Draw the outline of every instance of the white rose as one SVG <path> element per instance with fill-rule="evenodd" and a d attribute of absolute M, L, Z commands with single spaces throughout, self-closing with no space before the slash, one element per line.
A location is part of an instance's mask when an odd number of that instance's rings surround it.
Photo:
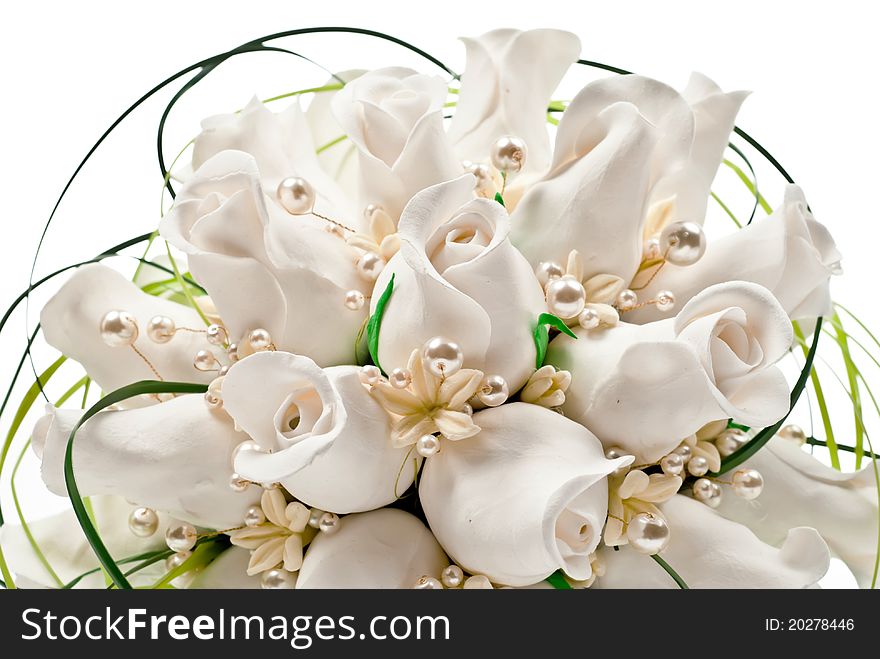
<path fill-rule="evenodd" d="M 544 296 L 529 264 L 509 241 L 510 219 L 502 206 L 493 200 L 473 199 L 473 176 L 467 175 L 420 192 L 407 206 L 399 224 L 400 252 L 389 261 L 376 283 L 372 299 L 373 310 L 393 273 L 395 286 L 386 308 L 379 333 L 378 356 L 383 368 L 405 367 L 412 351 L 434 336 L 442 336 L 459 344 L 463 350 L 465 367 L 503 376 L 513 393 L 524 384 L 535 368 L 535 349 L 532 334 L 538 315 L 546 310 Z"/>
<path fill-rule="evenodd" d="M 95 415 L 78 430 L 74 440 L 73 467 L 79 492 L 84 496 L 112 494 L 202 526 L 221 529 L 239 526 L 246 510 L 260 498 L 252 488 L 237 493 L 229 487 L 232 470 L 231 458 L 234 448 L 246 438 L 234 428 L 228 416 L 208 409 L 202 395 L 182 395 L 163 403 L 131 410 L 106 410 Z M 41 474 L 49 490 L 55 494 L 67 496 L 64 474 L 64 461 L 70 433 L 84 413 L 79 409 L 56 409 L 50 406 L 47 415 L 38 421 L 33 433 L 33 445 L 42 460 Z"/>
<path fill-rule="evenodd" d="M 263 352 L 252 355 L 233 365 L 224 379 L 222 389 L 224 408 L 254 441 L 259 450 L 240 451 L 235 460 L 235 469 L 242 477 L 261 483 L 279 482 L 298 499 L 322 510 L 340 513 L 362 512 L 390 504 L 403 494 L 412 482 L 418 462 L 408 458 L 408 449 L 392 447 L 389 417 L 360 382 L 357 366 L 341 366 L 322 370 L 309 358 L 281 352 Z"/>
<path fill-rule="evenodd" d="M 380 205 L 394 219 L 398 218 L 407 201 L 421 189 L 459 175 L 462 169 L 443 128 L 442 108 L 447 96 L 447 87 L 442 78 L 418 73 L 406 68 L 392 67 L 369 72 L 349 82 L 332 100 L 333 113 L 345 133 L 358 148 L 362 203 Z"/>
<path fill-rule="evenodd" d="M 783 374 L 774 364 L 789 350 L 793 332 L 787 315 L 769 291 L 755 284 L 735 282 L 710 287 L 690 300 L 676 317 L 639 326 L 622 323 L 612 328 L 591 331 L 577 330 L 578 341 L 562 335 L 551 341 L 546 361 L 573 374 L 563 409 L 566 415 L 590 428 L 606 446 L 619 446 L 635 455 L 638 462 L 655 462 L 708 422 L 731 417 L 750 426 L 768 426 L 781 418 L 789 411 L 789 389 Z"/>
<path fill-rule="evenodd" d="M 632 456 L 611 460 L 605 458 L 601 444 L 587 428 L 543 407 L 522 403 L 513 403 L 475 413 L 474 422 L 482 429 L 476 436 L 457 442 L 445 441 L 441 451 L 427 461 L 419 485 L 420 500 L 432 531 L 449 555 L 468 572 L 486 575 L 494 583 L 516 586 L 534 584 L 561 568 L 573 579 L 582 580 L 591 577 L 589 554 L 598 547 L 608 507 L 606 476 L 617 468 L 632 462 Z"/>
<path fill-rule="evenodd" d="M 255 159 L 241 151 L 223 151 L 204 163 L 181 190 L 172 209 L 159 224 L 162 237 L 187 254 L 191 273 L 210 295 L 233 342 L 241 342 L 252 328 L 268 329 L 276 347 L 308 355 L 321 365 L 354 363 L 355 340 L 366 311 L 350 311 L 343 305 L 346 292 L 353 289 L 365 290 L 365 281 L 356 274 L 356 254 L 339 238 L 323 230 L 324 222 L 310 216 L 293 216 L 266 198 L 274 194 L 263 189 Z"/>
<path fill-rule="evenodd" d="M 385 508 L 365 513 L 347 516 L 342 519 L 338 530 L 332 534 L 318 534 L 310 544 L 299 572 L 296 589 L 340 588 L 349 589 L 411 589 L 421 576 L 438 577 L 449 562 L 442 549 L 430 532 L 418 518 L 401 510 Z"/>
<path fill-rule="evenodd" d="M 542 173 L 550 163 L 550 140 L 547 125 L 547 107 L 553 93 L 568 68 L 579 56 L 581 44 L 577 36 L 567 31 L 544 29 L 524 31 L 508 29 L 498 29 L 474 38 L 461 38 L 467 49 L 467 61 L 449 134 L 460 159 L 478 162 L 487 160 L 493 144 L 501 137 L 511 135 L 524 139 L 528 151 L 524 166 L 524 173 Z"/>

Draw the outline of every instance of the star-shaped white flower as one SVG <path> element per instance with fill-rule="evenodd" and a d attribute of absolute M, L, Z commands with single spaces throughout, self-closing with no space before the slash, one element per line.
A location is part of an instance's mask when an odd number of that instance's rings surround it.
<path fill-rule="evenodd" d="M 632 517 L 640 513 L 650 513 L 663 519 L 662 513 L 656 505 L 673 497 L 681 487 L 682 479 L 678 476 L 656 473 L 648 475 L 643 470 L 632 470 L 624 474 L 613 475 L 609 477 L 609 511 L 603 539 L 607 546 L 627 545 L 626 528 Z"/>
<path fill-rule="evenodd" d="M 554 366 L 548 364 L 543 366 L 532 375 L 520 394 L 521 401 L 551 408 L 560 407 L 565 401 L 565 392 L 572 381 L 570 372 L 563 370 L 556 370 Z"/>
<path fill-rule="evenodd" d="M 349 235 L 346 240 L 349 245 L 380 255 L 387 262 L 399 251 L 400 241 L 393 219 L 381 208 L 377 208 L 371 214 L 369 220 L 369 233 L 360 232 Z"/>
<path fill-rule="evenodd" d="M 298 571 L 302 565 L 303 555 L 303 535 L 309 520 L 309 509 L 301 503 L 297 502 L 288 503 L 280 489 L 269 489 L 264 492 L 261 499 L 261 507 L 266 517 L 267 522 L 253 527 L 245 527 L 229 532 L 230 541 L 234 545 L 252 550 L 247 572 L 251 576 L 276 567 L 282 563 L 285 570 L 292 572 Z"/>

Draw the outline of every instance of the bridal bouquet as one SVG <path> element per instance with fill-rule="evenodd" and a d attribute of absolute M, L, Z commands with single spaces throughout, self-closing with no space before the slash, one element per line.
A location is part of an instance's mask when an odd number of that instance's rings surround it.
<path fill-rule="evenodd" d="M 861 393 L 869 393 L 828 286 L 842 259 L 831 236 L 793 183 L 771 210 L 748 170 L 725 157 L 744 92 L 727 92 L 697 73 L 682 92 L 645 76 L 610 74 L 559 101 L 555 89 L 580 54 L 579 40 L 568 32 L 498 30 L 464 41 L 468 57 L 463 75 L 438 75 L 397 67 L 335 74 L 325 85 L 283 95 L 289 105 L 255 99 L 238 112 L 210 117 L 163 182 L 176 198 L 157 229 L 72 270 L 39 316 L 44 339 L 61 354 L 26 396 L 4 448 L 4 460 L 23 418 L 64 359 L 79 362 L 86 374 L 27 429 L 49 491 L 70 498 L 73 510 L 51 518 L 2 526 L 0 561 L 7 587 L 443 588 L 814 587 L 838 557 L 865 588 L 877 579 L 877 470 L 861 416 Z M 835 441 L 814 364 L 819 337 L 825 334 L 842 350 L 856 416 L 855 441 Z M 755 202 L 751 219 L 739 218 L 710 188 L 722 163 L 745 182 Z M 824 440 L 786 421 L 810 379 L 825 422 Z M 99 261 L 143 242 L 151 245 L 132 279 Z M 710 201 L 741 225 L 710 239 L 703 227 Z M 231 55 L 264 47 L 261 40 L 201 64 L 203 72 Z M 844 474 L 837 456 L 848 449 L 861 469 Z M 796 379 L 784 376 L 781 360 L 799 358 Z M 809 453 L 825 445 L 823 462 Z"/>

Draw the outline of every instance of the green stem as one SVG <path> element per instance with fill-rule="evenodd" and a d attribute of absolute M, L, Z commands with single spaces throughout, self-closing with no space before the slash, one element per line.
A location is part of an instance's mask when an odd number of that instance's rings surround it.
<path fill-rule="evenodd" d="M 650 557 L 661 566 L 677 584 L 679 588 L 684 590 L 689 589 L 689 587 L 679 574 L 662 558 L 657 554 L 655 554 Z"/>

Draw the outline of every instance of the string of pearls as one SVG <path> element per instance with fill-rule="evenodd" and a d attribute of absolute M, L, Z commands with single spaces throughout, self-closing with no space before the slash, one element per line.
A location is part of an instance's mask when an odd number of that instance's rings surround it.
<path fill-rule="evenodd" d="M 451 564 L 442 570 L 440 578 L 428 575 L 424 575 L 419 578 L 412 587 L 414 589 L 424 590 L 437 589 L 493 589 L 491 582 L 485 575 L 474 575 L 466 577 L 462 568 L 455 564 Z"/>

